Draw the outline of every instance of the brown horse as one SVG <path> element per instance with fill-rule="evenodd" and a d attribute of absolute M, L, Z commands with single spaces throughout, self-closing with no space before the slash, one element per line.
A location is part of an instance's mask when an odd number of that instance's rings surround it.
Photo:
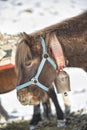
<path fill-rule="evenodd" d="M 11 64 L 7 65 L 1 66 L 0 75 L 0 94 L 2 94 L 10 91 L 16 88 L 17 74 L 16 76 L 15 67 L 14 65 L 9 65 Z M 57 118 L 59 119 L 63 119 L 64 117 L 63 113 L 59 105 L 57 98 L 57 96 L 54 90 L 52 89 L 50 94 L 49 96 L 52 100 L 55 106 Z M 38 123 L 38 122 L 42 120 L 40 108 L 40 104 L 39 104 L 35 106 L 34 107 L 34 111 L 32 119 L 30 123 L 30 130 L 31 128 L 32 127 L 36 127 Z M 50 118 L 52 113 L 51 112 L 51 105 L 49 101 L 50 101 L 48 97 L 48 100 L 45 102 L 43 102 L 44 114 L 45 118 L 49 118 L 48 119 Z M 7 115 L 7 114 L 0 104 L 0 110 L 2 111 L 0 111 L 3 116 L 3 114 L 6 115 L 6 119 L 8 118 L 9 120 L 9 115 Z"/>
<path fill-rule="evenodd" d="M 23 33 L 23 38 L 21 42 L 18 45 L 16 53 L 16 67 L 18 75 L 18 78 L 17 85 L 19 85 L 29 81 L 34 77 L 37 72 L 39 65 L 42 59 L 42 49 L 40 36 L 42 36 L 44 39 L 46 43 L 47 51 L 49 55 L 53 60 L 54 58 L 51 49 L 50 41 L 52 36 L 55 35 L 58 39 L 62 47 L 63 51 L 66 61 L 68 61 L 68 66 L 66 63 L 66 66 L 71 67 L 78 67 L 83 68 L 86 72 L 87 70 L 87 26 L 87 12 L 84 13 L 80 15 L 69 19 L 55 25 L 48 27 L 44 29 L 28 35 L 25 33 Z M 47 92 L 38 87 L 34 84 L 24 88 L 17 91 L 17 94 L 19 98 L 20 102 L 22 102 L 22 104 L 31 104 L 36 105 L 41 101 L 39 100 L 46 101 L 48 96 Z M 55 80 L 56 76 L 56 71 L 49 62 L 46 62 L 42 70 L 38 80 L 40 80 L 38 81 L 46 86 L 49 86 L 49 90 L 48 93 L 50 93 L 50 90 L 52 86 L 52 82 Z"/>

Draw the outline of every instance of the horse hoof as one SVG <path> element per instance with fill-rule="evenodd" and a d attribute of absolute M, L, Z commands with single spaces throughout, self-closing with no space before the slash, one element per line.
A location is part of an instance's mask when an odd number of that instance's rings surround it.
<path fill-rule="evenodd" d="M 62 120 L 58 120 L 57 122 L 57 126 L 58 128 L 62 127 L 66 127 L 66 120 L 64 119 Z"/>
<path fill-rule="evenodd" d="M 37 127 L 37 125 L 30 125 L 30 130 L 35 130 Z"/>

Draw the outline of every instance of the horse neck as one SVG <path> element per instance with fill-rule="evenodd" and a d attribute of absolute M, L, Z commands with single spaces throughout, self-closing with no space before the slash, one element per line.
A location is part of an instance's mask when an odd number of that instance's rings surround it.
<path fill-rule="evenodd" d="M 62 47 L 64 54 L 65 57 L 68 61 L 68 65 L 66 66 L 73 67 L 80 67 L 86 70 L 87 66 L 87 57 L 86 59 L 87 51 L 87 12 L 83 13 L 83 14 L 72 18 L 64 21 L 60 23 L 54 25 L 44 29 L 33 34 L 32 33 L 33 37 L 35 35 L 41 35 L 45 37 L 46 35 L 46 41 L 49 41 L 50 34 L 53 32 L 55 33 Z"/>
<path fill-rule="evenodd" d="M 83 34 L 81 35 L 80 36 L 78 31 L 78 35 L 74 35 L 70 36 L 66 37 L 68 36 L 64 37 L 60 36 L 59 39 L 61 45 L 63 50 L 66 61 L 68 61 L 67 67 L 77 67 L 82 68 L 86 70 L 87 66 L 87 57 L 86 59 L 87 51 L 87 46 L 84 46 L 85 41 L 85 37 L 83 37 Z"/>

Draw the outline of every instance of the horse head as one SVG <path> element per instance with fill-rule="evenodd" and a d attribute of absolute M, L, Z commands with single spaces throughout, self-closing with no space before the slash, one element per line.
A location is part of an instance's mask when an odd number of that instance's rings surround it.
<path fill-rule="evenodd" d="M 40 87 L 38 87 L 38 86 L 35 82 L 39 82 L 42 86 L 45 86 L 50 89 L 54 80 L 56 76 L 56 71 L 52 65 L 47 61 L 46 60 L 45 64 L 44 64 L 40 74 L 37 74 L 38 70 L 39 67 L 41 63 L 43 56 L 43 49 L 41 44 L 41 40 L 39 36 L 35 37 L 35 38 L 24 33 L 23 36 L 24 37 L 22 41 L 18 44 L 16 54 L 16 67 L 18 75 L 17 87 L 27 82 L 31 83 L 34 76 L 34 79 L 36 75 L 38 75 L 38 81 L 34 81 L 34 83 L 30 84 L 25 87 L 24 87 L 21 89 L 17 89 L 17 95 L 20 102 L 24 105 L 28 104 L 32 105 L 36 105 L 39 104 L 40 100 L 45 101 L 47 100 L 48 96 L 48 92 L 44 90 Z"/>

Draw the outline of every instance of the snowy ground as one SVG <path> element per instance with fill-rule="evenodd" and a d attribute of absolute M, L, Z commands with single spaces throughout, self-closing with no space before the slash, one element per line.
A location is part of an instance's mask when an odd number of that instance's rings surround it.
<path fill-rule="evenodd" d="M 18 33 L 25 31 L 25 32 L 30 33 L 34 31 L 59 22 L 67 18 L 77 15 L 86 10 L 87 10 L 87 0 L 43 0 L 45 1 L 39 0 L 0 0 L 0 32 L 3 33 L 15 34 Z M 71 110 L 74 111 L 83 108 L 87 109 L 87 75 L 83 70 L 74 68 L 75 69 L 66 68 L 66 70 L 70 75 L 71 87 L 73 91 L 69 93 L 70 97 L 71 105 Z M 15 108 L 18 112 L 18 115 L 22 117 L 23 116 L 26 118 L 31 118 L 33 111 L 33 106 L 22 106 L 18 101 L 16 96 L 16 92 L 15 90 L 6 94 L 0 95 L 1 99 L 2 99 L 2 103 L 6 109 L 9 113 L 10 114 Z M 60 104 L 61 105 L 63 110 L 64 110 L 64 107 L 61 95 L 60 94 L 58 95 Z M 52 108 L 54 113 L 55 111 L 55 109 L 52 103 Z"/>

